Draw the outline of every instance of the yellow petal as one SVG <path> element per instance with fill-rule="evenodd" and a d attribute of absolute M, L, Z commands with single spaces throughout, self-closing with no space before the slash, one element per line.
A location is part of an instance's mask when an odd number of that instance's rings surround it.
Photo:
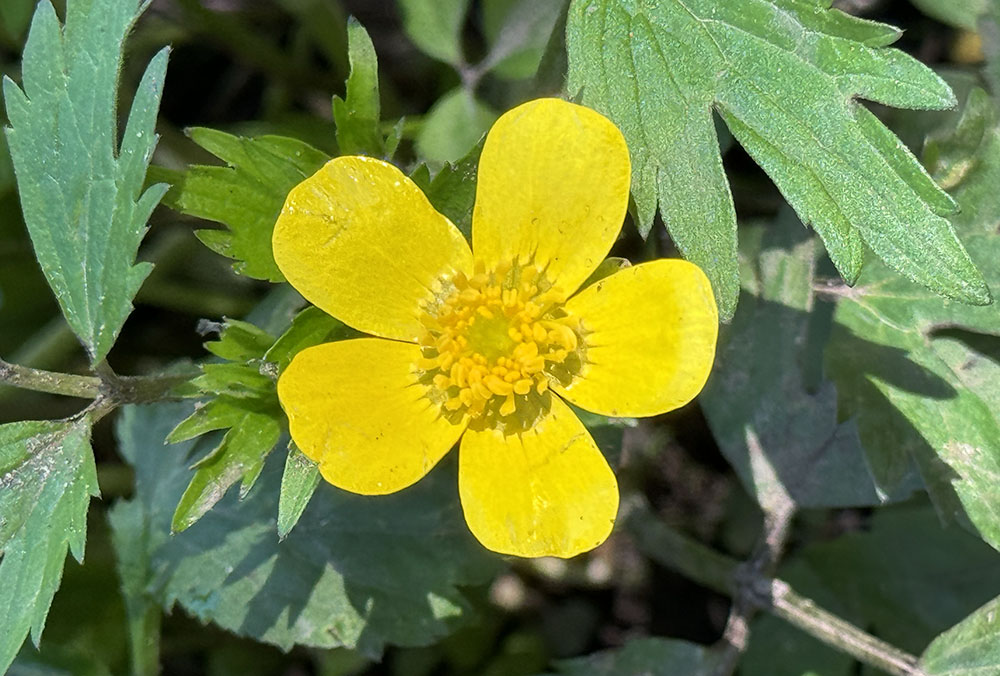
<path fill-rule="evenodd" d="M 472 257 L 466 240 L 449 220 L 435 211 L 417 185 L 391 164 L 365 157 L 336 157 L 290 192 L 275 226 L 272 243 L 275 259 L 284 276 L 307 300 L 355 329 L 383 337 L 414 341 L 420 337 L 419 302 L 429 297 L 436 281 L 457 271 L 472 272 Z"/>
<path fill-rule="evenodd" d="M 472 532 L 484 546 L 496 552 L 526 557 L 555 556 L 568 558 L 600 545 L 610 533 L 617 513 L 619 498 L 615 477 L 587 430 L 565 403 L 553 396 L 551 412 L 531 429 L 521 434 L 507 436 L 496 430 L 467 431 L 461 442 L 459 458 L 459 489 L 466 520 Z"/>
<path fill-rule="evenodd" d="M 488 268 L 498 262 L 532 257 L 540 267 L 548 266 L 547 273 L 565 298 L 577 288 L 603 260 L 621 229 L 627 206 L 630 181 L 630 161 L 624 138 L 612 122 L 591 109 L 556 99 L 540 99 L 523 104 L 503 115 L 488 133 L 480 160 L 473 224 L 473 252 Z"/>
<path fill-rule="evenodd" d="M 695 397 L 706 381 L 714 359 L 718 329 L 718 313 L 709 281 L 699 267 L 679 259 L 653 261 L 623 269 L 588 287 L 567 302 L 565 308 L 582 321 L 586 348 L 583 368 L 578 379 L 565 388 L 553 383 L 552 387 L 572 403 L 593 412 L 610 416 L 652 416 L 680 407 Z"/>
<path fill-rule="evenodd" d="M 292 438 L 305 455 L 317 462 L 324 478 L 338 488 L 367 495 L 386 494 L 400 490 L 418 481 L 448 452 L 462 433 L 464 426 L 452 424 L 440 416 L 440 408 L 423 397 L 424 387 L 416 383 L 411 373 L 413 363 L 421 356 L 417 345 L 372 338 L 321 344 L 298 353 L 278 381 L 278 396 L 289 419 Z"/>

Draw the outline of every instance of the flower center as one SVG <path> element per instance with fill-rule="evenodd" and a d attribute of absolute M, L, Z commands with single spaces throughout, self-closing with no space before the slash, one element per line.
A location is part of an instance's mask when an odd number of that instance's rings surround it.
<path fill-rule="evenodd" d="M 487 273 L 479 268 L 471 278 L 460 272 L 448 282 L 446 289 L 424 307 L 423 321 L 426 331 L 420 342 L 423 357 L 417 366 L 418 380 L 428 386 L 428 397 L 441 407 L 443 415 L 457 421 L 467 414 L 475 428 L 495 427 L 509 433 L 529 429 L 549 407 L 549 384 L 553 381 L 568 385 L 579 371 L 583 361 L 583 344 L 580 322 L 561 307 L 549 281 L 541 270 L 530 264 L 507 263 Z"/>

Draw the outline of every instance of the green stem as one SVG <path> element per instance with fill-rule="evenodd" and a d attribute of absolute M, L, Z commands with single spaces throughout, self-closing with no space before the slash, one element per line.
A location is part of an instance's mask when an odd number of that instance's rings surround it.
<path fill-rule="evenodd" d="M 632 506 L 626 518 L 626 526 L 632 533 L 640 550 L 654 561 L 716 591 L 738 598 L 751 599 L 754 605 L 783 619 L 830 646 L 894 676 L 928 676 L 920 669 L 917 658 L 875 637 L 821 608 L 796 592 L 784 581 L 772 577 L 708 547 L 662 523 L 643 501 Z"/>
<path fill-rule="evenodd" d="M 101 390 L 101 379 L 97 377 L 53 372 L 12 364 L 0 359 L 0 383 L 40 392 L 91 399 L 97 398 Z"/>

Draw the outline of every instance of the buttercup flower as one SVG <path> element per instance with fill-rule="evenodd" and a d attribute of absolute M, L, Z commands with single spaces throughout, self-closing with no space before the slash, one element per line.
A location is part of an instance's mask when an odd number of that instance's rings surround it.
<path fill-rule="evenodd" d="M 289 419 L 292 438 L 333 486 L 368 495 L 397 492 L 421 479 L 459 441 L 459 493 L 467 524 L 481 543 L 493 551 L 522 556 L 572 556 L 601 544 L 611 531 L 619 501 L 615 476 L 585 427 L 565 402 L 606 416 L 652 416 L 689 402 L 704 386 L 714 355 L 719 318 L 708 280 L 699 268 L 682 260 L 658 260 L 626 268 L 581 288 L 611 248 L 625 219 L 630 183 L 629 155 L 622 134 L 609 120 L 589 109 L 553 98 L 524 103 L 501 117 L 488 134 L 480 160 L 470 248 L 463 236 L 406 175 L 388 163 L 365 157 L 337 157 L 291 191 L 273 232 L 274 258 L 290 283 L 309 301 L 355 329 L 374 336 L 314 346 L 299 353 L 278 380 L 278 395 Z"/>

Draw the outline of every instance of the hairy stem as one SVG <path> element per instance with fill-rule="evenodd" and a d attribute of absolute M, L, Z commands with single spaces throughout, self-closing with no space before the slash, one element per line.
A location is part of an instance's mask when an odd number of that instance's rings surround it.
<path fill-rule="evenodd" d="M 61 373 L 31 368 L 9 363 L 0 358 L 0 383 L 10 385 L 19 388 L 54 394 L 90 399 L 96 398 L 100 393 L 102 381 L 99 377 Z"/>
<path fill-rule="evenodd" d="M 158 401 L 169 397 L 174 388 L 192 378 L 197 372 L 185 372 L 146 376 L 118 376 L 103 362 L 95 368 L 96 376 L 89 376 L 54 372 L 12 364 L 0 359 L 0 383 L 28 390 L 95 400 L 87 411 L 98 411 L 100 417 L 120 405 Z"/>
<path fill-rule="evenodd" d="M 633 505 L 626 518 L 626 526 L 635 537 L 638 547 L 651 559 L 713 590 L 743 599 L 752 607 L 772 613 L 827 644 L 871 666 L 877 667 L 894 676 L 928 676 L 919 668 L 917 658 L 896 648 L 821 608 L 796 592 L 785 582 L 764 571 L 755 569 L 756 552 L 747 564 L 720 553 L 669 527 L 658 519 L 643 501 Z M 765 548 L 784 543 L 784 534 L 767 545 L 768 533 L 765 529 Z M 787 523 L 776 526 L 776 531 L 787 527 Z"/>

